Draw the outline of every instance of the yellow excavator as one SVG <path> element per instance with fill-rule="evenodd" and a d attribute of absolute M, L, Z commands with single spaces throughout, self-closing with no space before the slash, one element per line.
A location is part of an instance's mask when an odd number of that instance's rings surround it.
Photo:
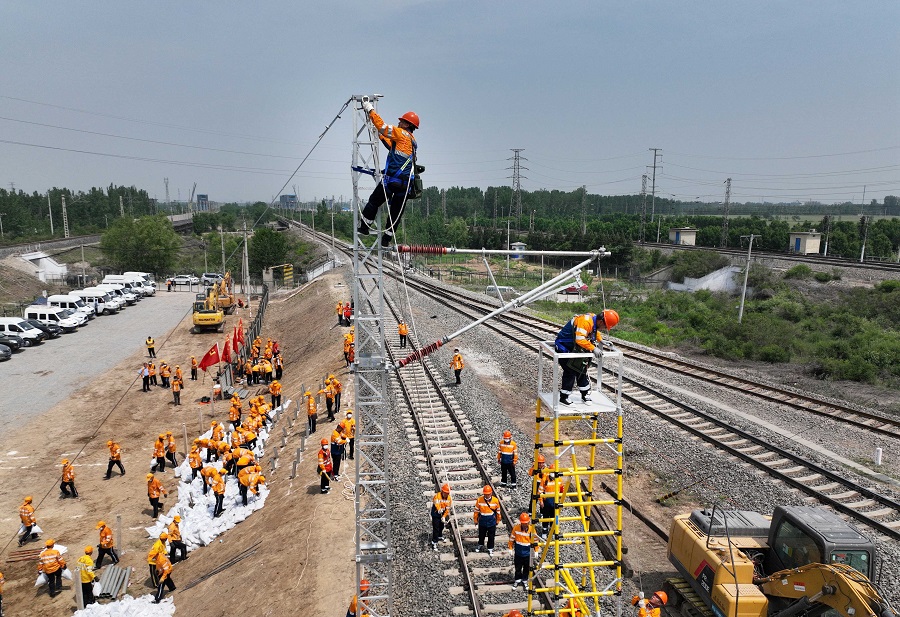
<path fill-rule="evenodd" d="M 237 306 L 235 297 L 233 291 L 233 281 L 230 272 L 226 272 L 223 278 L 213 285 L 216 290 L 218 301 L 218 305 L 224 312 L 227 315 L 233 314 Z"/>
<path fill-rule="evenodd" d="M 839 615 L 846 617 L 897 617 L 894 611 L 872 581 L 877 557 L 874 543 L 830 510 L 804 506 L 778 506 L 771 517 L 748 511 L 696 510 L 689 515 L 676 516 L 669 533 L 668 557 L 683 578 L 671 579 L 665 585 L 670 605 L 688 617 L 811 617 Z"/>
<path fill-rule="evenodd" d="M 219 302 L 218 284 L 212 286 L 208 289 L 206 294 L 197 294 L 194 303 L 192 321 L 193 325 L 191 330 L 192 334 L 206 331 L 224 332 L 224 312 Z"/>

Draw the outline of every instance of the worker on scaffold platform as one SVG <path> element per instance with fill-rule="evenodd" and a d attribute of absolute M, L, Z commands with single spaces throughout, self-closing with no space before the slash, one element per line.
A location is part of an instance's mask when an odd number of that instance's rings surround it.
<path fill-rule="evenodd" d="M 383 247 L 389 247 L 401 217 L 415 178 L 415 164 L 417 144 L 413 134 L 420 124 L 418 114 L 408 111 L 400 117 L 397 126 L 385 124 L 381 117 L 375 112 L 373 104 L 365 97 L 361 105 L 378 132 L 379 139 L 389 150 L 382 179 L 368 200 L 361 214 L 357 231 L 359 235 L 368 235 L 381 205 L 387 202 L 389 206 L 389 215 L 383 230 L 381 243 Z"/>
<path fill-rule="evenodd" d="M 619 322 L 619 315 L 615 310 L 605 309 L 601 315 L 589 313 L 574 316 L 558 333 L 555 343 L 556 351 L 560 353 L 593 353 L 598 359 L 603 351 L 597 343 L 599 339 L 599 328 L 604 327 L 608 331 Z M 576 383 L 581 394 L 582 402 L 591 402 L 590 394 L 591 386 L 587 371 L 590 365 L 590 358 L 562 358 L 558 361 L 563 371 L 560 390 L 559 402 L 569 406 L 572 402 L 569 398 Z"/>

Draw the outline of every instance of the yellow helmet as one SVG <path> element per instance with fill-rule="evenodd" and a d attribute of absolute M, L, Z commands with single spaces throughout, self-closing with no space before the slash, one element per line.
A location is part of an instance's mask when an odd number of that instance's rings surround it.
<path fill-rule="evenodd" d="M 151 480 L 154 478 L 154 474 L 152 473 L 147 473 L 146 476 L 146 480 Z"/>

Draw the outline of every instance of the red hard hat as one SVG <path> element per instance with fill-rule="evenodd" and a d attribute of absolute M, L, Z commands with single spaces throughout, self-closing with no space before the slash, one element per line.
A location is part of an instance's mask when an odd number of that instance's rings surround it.
<path fill-rule="evenodd" d="M 419 117 L 416 113 L 412 111 L 408 111 L 401 116 L 398 120 L 404 120 L 408 122 L 412 125 L 418 130 L 420 123 Z"/>
<path fill-rule="evenodd" d="M 661 600 L 664 605 L 668 603 L 668 597 L 665 591 L 656 591 L 653 595 L 657 597 Z"/>
<path fill-rule="evenodd" d="M 519 522 L 525 524 L 525 523 L 529 523 L 531 520 L 530 515 L 526 512 L 522 512 L 519 516 Z"/>
<path fill-rule="evenodd" d="M 545 463 L 546 461 L 545 456 L 542 454 L 538 454 L 537 461 L 539 463 Z"/>
<path fill-rule="evenodd" d="M 366 579 L 362 579 L 360 582 L 360 590 L 363 591 L 368 591 L 370 588 L 370 581 Z"/>
<path fill-rule="evenodd" d="M 518 610 L 514 609 L 507 614 L 507 617 L 522 617 L 522 613 Z"/>
<path fill-rule="evenodd" d="M 603 310 L 603 319 L 605 326 L 608 330 L 617 325 L 620 319 L 618 313 L 614 310 L 608 309 Z"/>
<path fill-rule="evenodd" d="M 511 432 L 508 430 L 503 433 L 503 438 L 506 439 L 510 439 L 512 436 Z"/>
<path fill-rule="evenodd" d="M 441 492 L 444 492 L 449 493 L 451 489 L 449 483 L 443 483 L 440 488 Z"/>
<path fill-rule="evenodd" d="M 320 443 L 322 444 L 320 445 L 328 445 L 329 442 L 327 438 L 322 438 Z"/>
<path fill-rule="evenodd" d="M 492 494 L 492 489 L 490 485 L 485 485 L 483 489 L 483 495 L 488 495 Z"/>

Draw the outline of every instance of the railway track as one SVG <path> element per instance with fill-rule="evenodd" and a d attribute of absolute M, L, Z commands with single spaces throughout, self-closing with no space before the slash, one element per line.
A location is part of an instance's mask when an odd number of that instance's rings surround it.
<path fill-rule="evenodd" d="M 624 400 L 675 425 L 723 451 L 764 471 L 770 476 L 806 494 L 865 525 L 893 539 L 900 539 L 900 502 L 863 487 L 801 456 L 730 424 L 632 379 L 625 379 Z M 548 331 L 549 322 L 519 315 L 505 314 L 483 325 L 528 350 L 536 350 L 538 341 L 547 339 L 549 333 L 555 335 L 557 325 Z M 482 315 L 486 304 L 468 299 L 449 297 L 443 289 L 417 281 L 406 280 L 407 286 L 474 320 Z M 784 403 L 806 409 L 808 403 L 801 400 Z M 856 422 L 858 426 L 869 429 L 868 423 Z M 844 422 L 855 423 L 848 418 L 840 418 Z M 740 385 L 729 386 L 744 391 Z"/>
<path fill-rule="evenodd" d="M 510 494 L 493 489 L 500 499 L 502 522 L 498 527 L 494 554 L 476 553 L 471 550 L 477 542 L 477 528 L 471 521 L 475 503 L 485 485 L 494 486 L 494 478 L 482 461 L 488 455 L 480 446 L 479 437 L 470 434 L 472 428 L 458 402 L 444 391 L 429 358 L 391 373 L 392 391 L 399 394 L 397 401 L 406 420 L 407 437 L 413 437 L 420 445 L 435 489 L 446 481 L 451 485 L 453 501 L 451 523 L 445 530 L 458 561 L 458 569 L 451 575 L 458 575 L 465 593 L 458 595 L 462 604 L 454 608 L 454 614 L 471 614 L 477 617 L 504 613 L 514 608 L 524 611 L 528 607 L 523 593 L 510 591 L 511 578 L 510 561 L 506 556 L 506 540 L 513 523 L 509 512 Z M 384 324 L 386 350 L 392 362 L 398 361 L 399 339 L 396 326 L 399 320 L 399 311 L 387 300 L 387 307 L 394 322 Z M 412 333 L 408 337 L 409 352 L 415 351 L 417 344 Z"/>

